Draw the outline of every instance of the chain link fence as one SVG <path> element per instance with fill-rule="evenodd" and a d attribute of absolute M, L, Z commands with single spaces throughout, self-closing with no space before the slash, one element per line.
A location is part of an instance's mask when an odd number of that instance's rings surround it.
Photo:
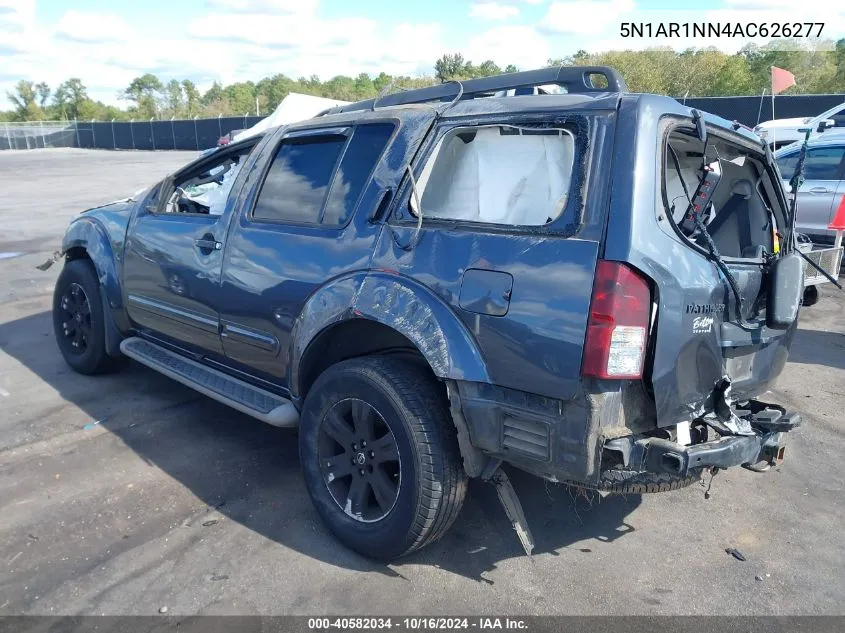
<path fill-rule="evenodd" d="M 75 122 L 50 122 L 0 123 L 0 149 L 29 149 L 63 147 L 79 147 Z"/>
<path fill-rule="evenodd" d="M 159 150 L 200 150 L 215 146 L 219 138 L 235 129 L 247 129 L 265 117 L 245 116 L 239 117 L 220 117 L 208 119 L 125 121 L 64 121 L 6 122 L 0 123 L 0 150 L 20 150 L 46 148 L 70 147 L 100 149 Z"/>

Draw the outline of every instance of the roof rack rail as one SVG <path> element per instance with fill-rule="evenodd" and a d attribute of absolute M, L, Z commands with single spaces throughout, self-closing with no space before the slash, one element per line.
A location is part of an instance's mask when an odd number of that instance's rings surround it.
<path fill-rule="evenodd" d="M 461 99 L 469 99 L 505 90 L 536 87 L 546 85 L 557 85 L 566 89 L 566 93 L 594 93 L 627 92 L 628 88 L 620 74 L 615 69 L 604 66 L 559 66 L 520 72 L 504 74 L 458 82 L 453 81 L 424 88 L 404 91 L 327 109 L 316 116 L 363 110 L 372 110 L 375 106 L 384 107 L 409 104 L 455 100 L 459 94 Z M 604 87 L 597 87 L 592 77 L 596 75 L 603 76 L 608 84 Z"/>

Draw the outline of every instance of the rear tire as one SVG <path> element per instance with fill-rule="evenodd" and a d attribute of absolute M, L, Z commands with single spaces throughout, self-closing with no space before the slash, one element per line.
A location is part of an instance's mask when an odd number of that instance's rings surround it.
<path fill-rule="evenodd" d="M 467 480 L 461 461 L 456 435 L 443 392 L 430 374 L 403 361 L 385 357 L 368 357 L 344 361 L 331 367 L 318 377 L 305 399 L 300 421 L 300 457 L 307 489 L 321 519 L 342 543 L 366 557 L 381 560 L 391 560 L 410 553 L 439 539 L 456 519 L 465 497 Z M 381 458 L 368 448 L 387 447 L 388 439 L 394 443 Z M 371 442 L 362 449 L 361 440 Z"/>
<path fill-rule="evenodd" d="M 55 337 L 60 351 L 67 364 L 78 373 L 89 375 L 105 373 L 117 370 L 125 366 L 127 360 L 124 356 L 117 358 L 107 355 L 105 345 L 105 324 L 100 284 L 92 263 L 86 259 L 76 259 L 66 263 L 58 278 L 54 292 L 53 305 L 53 323 Z"/>

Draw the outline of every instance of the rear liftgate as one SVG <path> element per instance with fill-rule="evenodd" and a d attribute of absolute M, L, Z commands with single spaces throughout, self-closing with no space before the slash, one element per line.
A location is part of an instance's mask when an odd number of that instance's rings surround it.
<path fill-rule="evenodd" d="M 675 169 L 688 206 L 676 228 L 709 253 L 706 260 L 690 253 L 686 276 L 675 281 L 684 301 L 680 318 L 666 315 L 658 330 L 652 378 L 659 428 L 676 428 L 677 443 L 660 437 L 620 438 L 607 443 L 604 447 L 619 452 L 627 468 L 684 477 L 708 467 L 713 474 L 723 468 L 740 465 L 762 471 L 784 459 L 784 434 L 800 424 L 800 415 L 753 399 L 755 394 L 764 392 L 782 370 L 797 323 L 797 317 L 803 289 L 802 261 L 792 244 L 795 208 L 789 213 L 778 203 L 782 221 L 774 225 L 777 191 L 769 187 L 768 206 L 760 191 L 765 176 L 773 183 L 770 152 L 764 157 L 768 167 L 751 188 L 741 186 L 756 168 L 745 165 L 748 154 L 738 161 L 722 158 L 731 141 L 714 148 L 715 159 L 709 163 L 707 135 L 701 117 L 695 117 L 697 137 L 703 145 L 697 189 L 688 192 L 677 151 L 667 142 L 670 163 Z M 728 265 L 714 242 L 732 243 L 715 233 L 734 219 L 741 235 L 743 221 L 763 232 L 786 226 L 779 234 L 785 249 L 779 250 L 777 237 L 769 254 L 758 240 L 748 244 L 736 239 L 740 253 L 730 254 L 743 260 Z M 704 218 L 714 209 L 710 206 L 721 184 L 716 216 L 705 224 Z M 719 433 L 719 439 L 707 442 L 707 427 Z M 710 289 L 698 281 L 709 277 L 715 281 Z M 723 183 L 723 168 L 733 180 Z M 754 258 L 745 255 L 748 248 L 754 249 Z"/>

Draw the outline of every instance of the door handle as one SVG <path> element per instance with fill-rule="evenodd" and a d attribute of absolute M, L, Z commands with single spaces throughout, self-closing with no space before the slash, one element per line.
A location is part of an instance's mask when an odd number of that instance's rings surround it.
<path fill-rule="evenodd" d="M 199 249 L 212 251 L 213 250 L 220 250 L 222 247 L 222 243 L 213 239 L 202 238 L 195 240 L 195 244 Z"/>
<path fill-rule="evenodd" d="M 832 190 L 830 190 L 825 187 L 814 187 L 810 189 L 809 188 L 809 192 L 815 194 L 819 194 L 832 193 Z"/>

